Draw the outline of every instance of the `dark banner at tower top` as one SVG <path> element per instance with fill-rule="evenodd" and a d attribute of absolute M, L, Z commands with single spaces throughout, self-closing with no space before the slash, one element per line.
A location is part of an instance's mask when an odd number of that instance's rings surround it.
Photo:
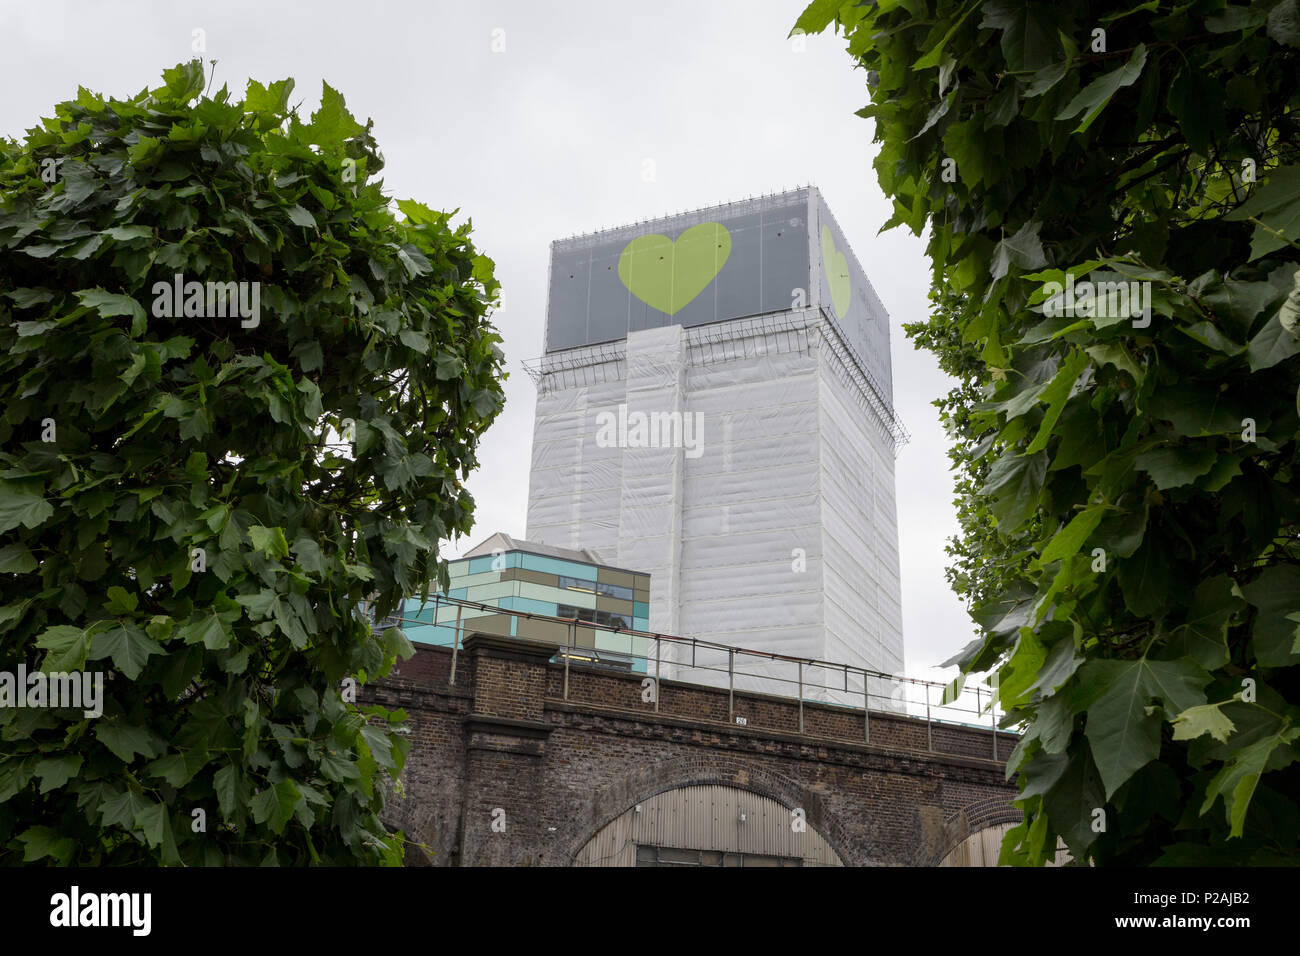
<path fill-rule="evenodd" d="M 831 316 L 861 363 L 887 390 L 891 390 L 888 316 L 816 188 L 804 188 L 783 194 L 732 203 L 553 243 L 546 336 L 546 352 L 624 339 L 630 332 L 675 324 L 692 327 L 734 319 L 819 306 Z"/>

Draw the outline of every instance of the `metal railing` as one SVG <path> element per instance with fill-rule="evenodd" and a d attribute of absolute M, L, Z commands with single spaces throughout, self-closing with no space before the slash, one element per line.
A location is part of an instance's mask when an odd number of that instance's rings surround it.
<path fill-rule="evenodd" d="M 465 635 L 474 631 L 502 633 L 473 623 L 487 617 L 511 620 L 506 636 L 533 637 L 519 622 L 550 626 L 550 641 L 561 628 L 564 635 L 554 659 L 564 664 L 562 698 L 571 699 L 570 662 L 654 677 L 653 709 L 658 712 L 662 679 L 728 690 L 728 722 L 736 721 L 736 691 L 769 694 L 796 700 L 799 733 L 805 732 L 804 702 L 862 710 L 862 740 L 871 742 L 871 709 L 925 720 L 926 751 L 935 751 L 934 726 L 982 727 L 992 733 L 991 756 L 998 760 L 999 711 L 993 691 L 986 687 L 961 688 L 953 695 L 951 685 L 844 664 L 732 646 L 710 641 L 605 625 L 592 621 L 527 612 L 432 594 L 417 614 L 432 606 L 430 620 L 395 613 L 376 625 L 379 629 L 395 623 L 418 642 L 418 628 L 434 627 L 451 632 L 450 684 L 455 684 L 459 652 Z M 588 631 L 592 639 L 590 646 L 577 640 Z M 626 648 L 610 646 L 625 641 Z"/>

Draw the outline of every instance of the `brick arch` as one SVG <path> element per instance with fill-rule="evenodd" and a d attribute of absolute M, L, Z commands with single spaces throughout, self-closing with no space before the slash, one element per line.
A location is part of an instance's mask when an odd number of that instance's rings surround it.
<path fill-rule="evenodd" d="M 845 866 L 868 864 L 828 807 L 824 794 L 783 775 L 736 758 L 720 755 L 673 758 L 637 769 L 595 793 L 583 811 L 561 829 L 557 843 L 564 854 L 561 864 L 571 866 L 578 853 L 601 829 L 632 807 L 662 793 L 688 786 L 721 785 L 751 792 L 768 798 L 789 809 L 801 808 L 805 810 L 807 824 L 824 839 Z"/>
<path fill-rule="evenodd" d="M 1012 797 L 981 800 L 959 810 L 945 820 L 940 847 L 924 865 L 936 866 L 950 853 L 972 835 L 986 828 L 1006 823 L 1020 823 L 1023 819 L 1023 812 L 1011 804 Z"/>

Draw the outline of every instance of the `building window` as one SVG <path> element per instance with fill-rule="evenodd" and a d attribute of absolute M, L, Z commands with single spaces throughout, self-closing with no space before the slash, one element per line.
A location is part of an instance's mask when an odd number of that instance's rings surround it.
<path fill-rule="evenodd" d="M 635 598 L 633 589 L 604 582 L 584 580 L 560 575 L 557 580 L 557 586 L 561 589 L 579 591 L 585 593 L 592 593 L 631 601 Z"/>
<path fill-rule="evenodd" d="M 614 613 L 559 604 L 557 606 L 556 617 L 570 619 L 575 618 L 581 621 L 612 629 L 632 629 L 632 623 L 628 617 Z"/>

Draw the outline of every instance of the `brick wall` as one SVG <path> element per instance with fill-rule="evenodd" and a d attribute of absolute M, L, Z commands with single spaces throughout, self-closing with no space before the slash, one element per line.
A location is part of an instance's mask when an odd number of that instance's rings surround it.
<path fill-rule="evenodd" d="M 423 645 L 388 678 L 366 689 L 365 698 L 408 711 L 413 747 L 402 777 L 404 795 L 392 795 L 385 820 L 431 850 L 433 865 L 566 865 L 594 832 L 636 803 L 673 787 L 711 783 L 740 787 L 805 810 L 808 823 L 832 845 L 846 865 L 932 865 L 970 831 L 972 821 L 1013 800 L 1016 787 L 1004 779 L 1004 762 L 1017 740 L 1013 734 L 997 734 L 998 760 L 993 760 L 993 731 L 935 723 L 904 716 L 872 711 L 869 716 L 870 743 L 864 741 L 862 710 L 804 702 L 801 734 L 797 701 L 737 691 L 733 713 L 748 719 L 743 727 L 730 720 L 727 690 L 663 681 L 658 708 L 643 699 L 643 676 L 570 665 L 565 700 L 565 668 L 550 662 L 554 645 L 479 634 L 471 636 L 455 659 L 455 683 L 451 683 L 452 652 Z M 423 853 L 410 847 L 407 860 L 420 863 Z"/>

